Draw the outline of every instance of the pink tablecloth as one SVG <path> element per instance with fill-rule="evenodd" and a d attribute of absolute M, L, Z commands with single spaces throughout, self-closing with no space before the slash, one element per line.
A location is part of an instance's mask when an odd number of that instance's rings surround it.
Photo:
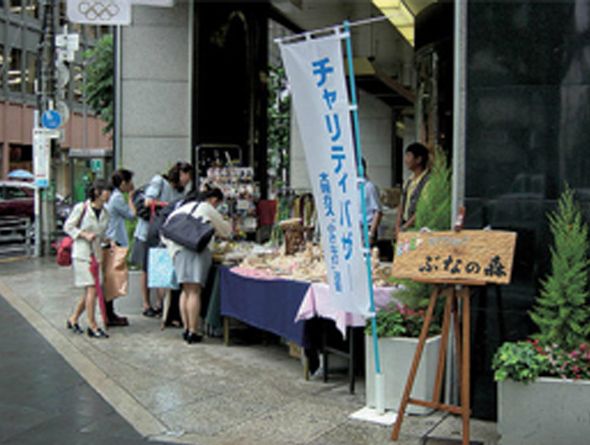
<path fill-rule="evenodd" d="M 346 330 L 347 326 L 360 327 L 365 325 L 366 320 L 362 316 L 335 309 L 332 304 L 329 292 L 329 286 L 324 283 L 311 283 L 309 289 L 305 295 L 298 312 L 295 321 L 310 319 L 317 316 L 334 320 L 338 329 L 342 332 L 344 339 L 346 336 Z M 400 303 L 395 298 L 395 292 L 401 288 L 400 287 L 374 287 L 373 291 L 374 295 L 375 308 L 378 309 L 385 306 L 391 302 Z"/>

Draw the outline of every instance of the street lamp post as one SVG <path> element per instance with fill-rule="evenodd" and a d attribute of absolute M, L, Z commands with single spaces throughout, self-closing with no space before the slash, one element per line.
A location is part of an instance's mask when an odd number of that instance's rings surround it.
<path fill-rule="evenodd" d="M 38 47 L 37 70 L 36 82 L 37 104 L 34 124 L 36 129 L 40 128 L 41 117 L 45 111 L 54 109 L 56 96 L 55 59 L 56 50 L 55 41 L 55 0 L 42 0 L 41 5 L 42 22 L 41 35 Z M 51 181 L 45 191 L 43 200 L 40 187 L 36 187 L 35 202 L 35 255 L 39 256 L 50 253 L 51 243 L 51 235 L 55 230 L 55 208 Z M 50 164 L 48 169 L 50 178 L 54 177 L 52 158 L 56 150 L 56 140 L 52 138 L 50 144 L 49 160 Z"/>

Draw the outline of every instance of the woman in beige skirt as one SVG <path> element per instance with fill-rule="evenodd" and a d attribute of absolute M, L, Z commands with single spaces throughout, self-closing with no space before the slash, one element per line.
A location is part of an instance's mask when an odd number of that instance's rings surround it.
<path fill-rule="evenodd" d="M 89 325 L 87 331 L 89 336 L 95 338 L 108 338 L 108 336 L 97 324 L 95 314 L 97 292 L 94 278 L 90 270 L 91 254 L 95 253 L 96 260 L 101 261 L 100 249 L 108 225 L 109 217 L 105 204 L 109 199 L 112 188 L 105 180 L 97 180 L 88 191 L 88 198 L 85 202 L 76 204 L 64 225 L 65 232 L 73 239 L 72 260 L 75 287 L 84 288 L 84 293 L 76 305 L 74 310 L 67 322 L 67 327 L 77 334 L 84 333 L 77 321 L 82 314 L 86 310 Z"/>
<path fill-rule="evenodd" d="M 172 259 L 178 282 L 182 289 L 179 306 L 184 327 L 183 337 L 188 344 L 199 343 L 202 339 L 202 332 L 197 332 L 201 303 L 201 292 L 205 285 L 212 262 L 212 255 L 208 246 L 201 252 L 193 251 L 174 242 L 162 236 L 162 240 L 165 244 Z M 201 218 L 215 229 L 216 237 L 227 238 L 232 234 L 232 226 L 217 209 L 224 199 L 222 191 L 218 188 L 214 188 L 205 191 L 198 195 L 187 196 L 183 204 L 171 213 L 168 220 L 179 214 L 189 214 L 195 218 Z"/>

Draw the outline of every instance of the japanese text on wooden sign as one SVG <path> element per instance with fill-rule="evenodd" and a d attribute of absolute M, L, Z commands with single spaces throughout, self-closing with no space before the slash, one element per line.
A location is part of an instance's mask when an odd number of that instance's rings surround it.
<path fill-rule="evenodd" d="M 403 278 L 437 280 L 465 280 L 504 284 L 509 284 L 511 276 L 516 238 L 516 233 L 500 231 L 472 231 L 467 230 L 458 232 L 451 231 L 445 232 L 404 232 L 399 235 L 395 250 L 392 271 L 392 277 Z"/>

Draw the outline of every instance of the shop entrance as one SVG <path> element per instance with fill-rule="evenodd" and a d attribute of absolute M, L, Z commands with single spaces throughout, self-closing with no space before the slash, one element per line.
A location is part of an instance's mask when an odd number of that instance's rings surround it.
<path fill-rule="evenodd" d="M 72 203 L 85 201 L 87 188 L 97 179 L 108 179 L 113 171 L 113 165 L 112 150 L 108 149 L 70 149 L 69 152 L 70 161 L 69 166 L 69 181 L 70 187 L 69 194 Z"/>
<path fill-rule="evenodd" d="M 193 103 L 195 107 L 193 127 L 195 129 L 193 146 L 239 146 L 242 153 L 235 157 L 240 159 L 241 167 L 253 167 L 255 181 L 260 183 L 262 196 L 266 196 L 266 111 L 267 85 L 263 74 L 267 69 L 268 4 L 220 3 L 199 3 L 195 6 L 196 36 L 194 60 L 195 83 Z"/>

